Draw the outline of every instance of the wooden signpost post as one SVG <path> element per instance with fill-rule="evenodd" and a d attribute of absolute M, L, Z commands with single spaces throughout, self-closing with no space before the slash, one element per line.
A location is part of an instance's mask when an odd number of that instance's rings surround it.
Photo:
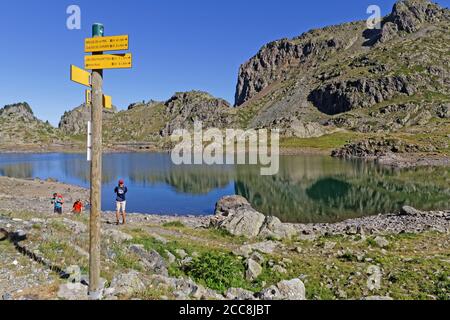
<path fill-rule="evenodd" d="M 128 35 L 120 36 L 104 37 L 104 29 L 103 25 L 98 23 L 93 25 L 92 30 L 92 38 L 85 39 L 85 52 L 93 54 L 90 56 L 85 56 L 85 69 L 92 70 L 90 77 L 88 72 L 71 65 L 71 80 L 92 88 L 86 91 L 86 104 L 91 106 L 91 120 L 88 124 L 88 158 L 91 162 L 91 174 L 90 201 L 91 205 L 90 214 L 89 283 L 89 295 L 91 299 L 96 300 L 101 298 L 102 287 L 100 282 L 101 224 L 101 195 L 102 173 L 102 120 L 103 108 L 112 109 L 112 97 L 103 94 L 103 69 L 123 69 L 132 67 L 132 59 L 131 54 L 109 54 L 103 55 L 103 51 L 128 50 Z"/>

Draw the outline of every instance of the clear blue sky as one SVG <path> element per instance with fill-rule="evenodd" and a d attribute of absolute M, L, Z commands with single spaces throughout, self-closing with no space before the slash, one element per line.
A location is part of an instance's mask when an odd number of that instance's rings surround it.
<path fill-rule="evenodd" d="M 134 56 L 133 70 L 105 70 L 105 93 L 113 95 L 113 103 L 121 109 L 126 108 L 129 103 L 146 99 L 166 100 L 175 92 L 195 89 L 207 91 L 233 103 L 238 67 L 256 53 L 261 46 L 270 41 L 286 37 L 294 37 L 310 29 L 338 23 L 367 19 L 366 8 L 373 3 L 379 5 L 384 16 L 391 11 L 394 0 L 319 0 L 311 1 L 289 0 L 135 0 L 122 1 L 50 0 L 33 1 L 15 0 L 2 3 L 0 10 L 0 36 L 2 43 L 0 54 L 0 107 L 6 104 L 22 101 L 29 102 L 37 116 L 56 125 L 64 112 L 82 104 L 84 97 L 84 88 L 69 81 L 69 64 L 83 66 L 83 38 L 91 36 L 91 23 L 98 22 L 105 24 L 105 35 L 130 34 L 130 50 Z M 66 27 L 66 8 L 73 3 L 81 7 L 82 29 L 70 31 Z M 439 0 L 440 5 L 448 7 L 450 0 Z"/>

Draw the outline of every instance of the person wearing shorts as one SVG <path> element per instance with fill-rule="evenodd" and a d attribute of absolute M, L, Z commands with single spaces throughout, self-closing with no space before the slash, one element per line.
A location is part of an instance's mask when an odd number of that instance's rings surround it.
<path fill-rule="evenodd" d="M 121 179 L 118 184 L 114 191 L 116 195 L 116 224 L 119 225 L 120 223 L 120 215 L 122 215 L 123 224 L 126 224 L 126 195 L 128 191 L 127 187 L 124 184 L 124 180 Z"/>

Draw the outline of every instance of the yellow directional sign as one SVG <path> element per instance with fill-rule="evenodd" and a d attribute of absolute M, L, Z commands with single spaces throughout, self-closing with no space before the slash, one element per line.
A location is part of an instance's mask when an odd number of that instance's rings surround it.
<path fill-rule="evenodd" d="M 103 95 L 103 107 L 107 109 L 112 109 L 112 98 L 111 96 Z"/>
<path fill-rule="evenodd" d="M 85 39 L 85 53 L 94 52 L 112 51 L 121 50 L 128 50 L 129 46 L 128 35 L 122 35 L 118 36 L 102 37 L 89 38 Z"/>
<path fill-rule="evenodd" d="M 107 95 L 103 95 L 103 107 L 107 109 L 112 109 L 112 97 Z M 90 90 L 86 90 L 85 95 L 85 102 L 86 106 L 90 106 L 92 103 L 92 91 Z"/>
<path fill-rule="evenodd" d="M 86 90 L 85 93 L 85 103 L 86 105 L 90 105 L 92 103 L 91 90 Z"/>
<path fill-rule="evenodd" d="M 132 68 L 132 56 L 130 52 L 126 54 L 115 54 L 97 55 L 85 56 L 85 69 L 91 70 L 108 69 L 121 69 Z"/>
<path fill-rule="evenodd" d="M 70 73 L 71 81 L 90 87 L 91 86 L 90 81 L 90 73 L 73 65 L 71 65 Z"/>

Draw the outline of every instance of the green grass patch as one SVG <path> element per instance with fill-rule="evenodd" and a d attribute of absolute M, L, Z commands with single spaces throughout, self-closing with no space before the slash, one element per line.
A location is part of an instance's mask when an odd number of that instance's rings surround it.
<path fill-rule="evenodd" d="M 241 287 L 247 287 L 247 284 L 244 278 L 245 267 L 239 259 L 231 254 L 228 254 L 220 252 L 209 252 L 201 255 L 193 260 L 186 270 L 186 274 L 193 278 L 196 281 L 212 289 L 222 292 L 224 292 L 228 289 L 234 287 L 238 288 Z"/>
<path fill-rule="evenodd" d="M 166 228 L 185 228 L 185 226 L 182 222 L 178 221 L 171 221 L 173 222 L 168 222 L 163 224 L 162 226 Z"/>
<path fill-rule="evenodd" d="M 281 148 L 309 148 L 325 150 L 329 150 L 342 147 L 346 144 L 352 141 L 363 138 L 367 135 L 354 132 L 342 131 L 320 137 L 303 139 L 301 138 L 287 138 L 281 139 L 280 144 Z"/>

